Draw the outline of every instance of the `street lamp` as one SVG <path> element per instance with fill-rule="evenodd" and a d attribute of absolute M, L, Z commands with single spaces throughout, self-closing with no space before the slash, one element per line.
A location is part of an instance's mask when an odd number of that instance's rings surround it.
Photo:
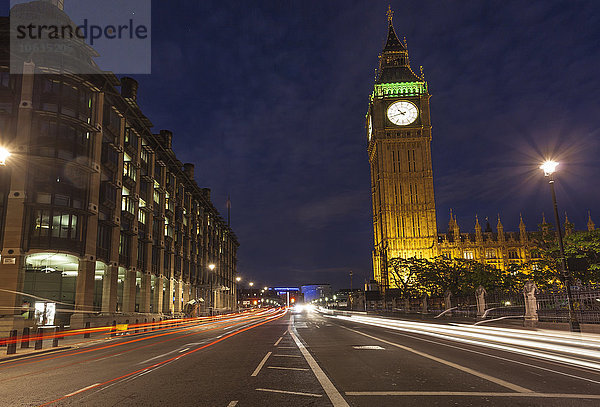
<path fill-rule="evenodd" d="M 210 305 L 209 303 L 210 309 L 210 314 L 213 315 L 214 313 L 214 301 L 213 282 L 214 276 L 212 272 L 215 269 L 216 265 L 212 263 L 208 265 L 209 270 L 211 271 L 211 275 L 209 276 L 210 292 Z"/>
<path fill-rule="evenodd" d="M 548 177 L 548 181 L 550 186 L 552 199 L 559 246 L 561 271 L 563 275 L 567 293 L 567 299 L 569 310 L 569 316 L 570 330 L 573 332 L 581 332 L 579 322 L 577 319 L 573 306 L 571 287 L 571 277 L 566 262 L 561 228 L 557 205 L 554 183 L 554 174 L 559 163 L 554 161 L 545 161 L 540 167 L 544 172 L 545 177 Z"/>
<path fill-rule="evenodd" d="M 239 275 L 235 279 L 237 283 L 236 286 L 236 302 L 237 310 L 239 313 L 240 309 L 241 301 L 241 296 L 239 290 L 239 284 L 242 279 Z"/>
<path fill-rule="evenodd" d="M 1 166 L 5 166 L 6 165 L 6 161 L 11 155 L 11 154 L 6 148 L 2 147 L 0 147 L 0 164 Z"/>

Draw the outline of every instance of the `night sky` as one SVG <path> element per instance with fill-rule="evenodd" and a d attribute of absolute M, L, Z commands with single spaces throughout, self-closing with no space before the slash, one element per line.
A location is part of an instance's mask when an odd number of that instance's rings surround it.
<path fill-rule="evenodd" d="M 240 241 L 238 271 L 245 281 L 253 280 L 262 285 L 332 283 L 336 289 L 349 286 L 348 270 L 354 270 L 354 287 L 371 274 L 372 224 L 369 169 L 366 151 L 365 115 L 378 61 L 387 33 L 387 1 L 336 1 L 252 2 L 202 1 L 154 1 L 152 12 L 152 75 L 136 76 L 140 83 L 138 102 L 157 130 L 164 128 L 174 131 L 173 148 L 182 162 L 194 162 L 198 185 L 211 188 L 214 202 L 225 218 L 227 194 L 231 196 L 232 226 Z M 579 230 L 585 228 L 588 209 L 600 227 L 600 141 L 600 1 L 576 1 L 392 1 L 396 34 L 406 37 L 412 69 L 417 73 L 421 64 L 430 89 L 433 130 L 432 148 L 438 231 L 446 231 L 450 207 L 454 209 L 462 231 L 473 231 L 475 213 L 482 221 L 488 216 L 494 230 L 499 212 L 506 230 L 517 230 L 520 211 L 528 228 L 537 228 L 543 210 L 551 221 L 550 191 L 537 167 L 544 157 L 554 156 L 560 163 L 557 185 L 559 208 Z"/>

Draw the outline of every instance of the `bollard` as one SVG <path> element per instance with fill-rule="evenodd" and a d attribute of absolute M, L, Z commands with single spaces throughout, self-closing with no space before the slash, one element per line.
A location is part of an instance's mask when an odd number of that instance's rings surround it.
<path fill-rule="evenodd" d="M 7 345 L 7 355 L 15 354 L 16 352 L 17 338 L 17 330 L 11 330 L 9 336 L 9 341 Z"/>
<path fill-rule="evenodd" d="M 85 323 L 84 339 L 85 338 L 90 338 L 90 323 L 89 321 Z"/>
<path fill-rule="evenodd" d="M 138 327 L 139 321 L 140 320 L 136 319 L 135 324 L 135 328 L 134 333 L 137 334 L 138 332 Z"/>
<path fill-rule="evenodd" d="M 116 335 L 116 321 L 113 321 L 111 331 L 110 337 L 111 335 L 111 337 L 115 337 Z"/>
<path fill-rule="evenodd" d="M 29 327 L 25 327 L 24 329 L 23 327 L 23 333 L 21 339 L 21 347 L 22 349 L 29 348 L 29 341 L 30 333 L 30 329 Z"/>
<path fill-rule="evenodd" d="M 43 337 L 44 331 L 42 327 L 38 327 L 36 330 L 36 339 L 34 349 L 37 350 L 42 349 L 43 341 Z"/>
<path fill-rule="evenodd" d="M 60 333 L 61 331 L 62 335 L 60 335 L 59 339 L 62 340 L 64 339 L 64 333 L 65 329 L 64 328 L 64 324 L 61 324 L 60 327 Z"/>
<path fill-rule="evenodd" d="M 55 327 L 55 330 L 52 343 L 52 347 L 58 347 L 59 345 L 59 335 L 60 329 L 57 325 L 57 327 Z"/>

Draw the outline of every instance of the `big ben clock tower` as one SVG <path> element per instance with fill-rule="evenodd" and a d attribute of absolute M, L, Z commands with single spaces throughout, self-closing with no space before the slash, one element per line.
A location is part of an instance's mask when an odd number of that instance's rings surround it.
<path fill-rule="evenodd" d="M 376 81 L 370 100 L 366 123 L 371 174 L 371 186 L 373 210 L 374 242 L 373 259 L 374 277 L 383 289 L 397 287 L 396 283 L 389 278 L 386 265 L 390 258 L 401 257 L 433 258 L 436 254 L 437 230 L 436 223 L 431 152 L 431 127 L 428 88 L 422 73 L 419 77 L 410 67 L 406 42 L 399 41 L 392 23 L 392 11 L 388 9 L 388 34 L 387 41 L 380 58 Z"/>

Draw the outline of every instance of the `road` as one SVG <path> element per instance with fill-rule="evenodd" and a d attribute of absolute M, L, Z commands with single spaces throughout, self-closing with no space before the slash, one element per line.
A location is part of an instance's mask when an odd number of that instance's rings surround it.
<path fill-rule="evenodd" d="M 217 320 L 184 321 L 177 326 L 111 338 L 105 338 L 65 351 L 0 362 L 0 406 L 224 406 L 421 406 L 425 405 L 448 406 L 595 406 L 600 405 L 600 337 L 559 333 L 402 321 L 356 315 L 349 316 L 310 311 L 291 311 L 272 309 L 230 316 Z"/>

